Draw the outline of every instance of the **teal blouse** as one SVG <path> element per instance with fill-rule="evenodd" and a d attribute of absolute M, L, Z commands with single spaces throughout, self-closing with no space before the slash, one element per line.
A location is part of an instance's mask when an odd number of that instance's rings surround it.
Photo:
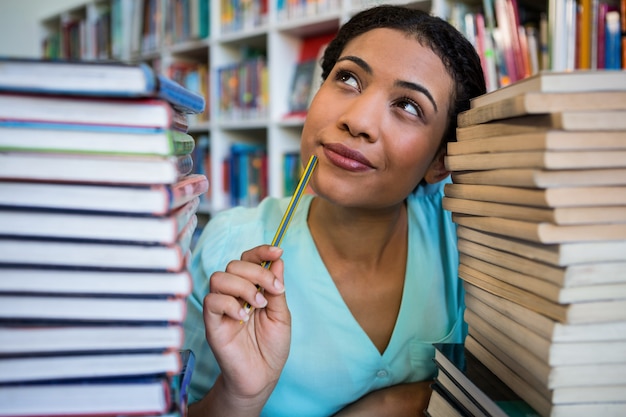
<path fill-rule="evenodd" d="M 405 282 L 400 310 L 390 342 L 382 355 L 352 315 L 320 258 L 306 222 L 312 195 L 303 197 L 282 242 L 287 303 L 292 315 L 292 338 L 290 354 L 278 383 L 263 411 L 262 416 L 329 416 L 371 391 L 397 384 L 430 379 L 435 375 L 433 342 L 462 342 L 466 332 L 463 316 L 464 309 L 462 286 L 457 276 L 458 259 L 455 228 L 449 213 L 442 208 L 443 183 L 419 187 L 408 199 L 409 225 L 409 243 Z M 240 258 L 242 251 L 271 241 L 289 200 L 267 198 L 256 208 L 235 208 L 216 215 L 209 223 L 199 241 L 191 263 L 195 291 L 188 299 L 188 310 L 185 325 L 185 347 L 194 351 L 196 360 L 190 391 L 190 403 L 201 399 L 212 386 L 220 371 L 206 341 L 202 316 L 202 301 L 208 290 L 209 277 L 213 271 L 224 269 L 229 260 Z"/>

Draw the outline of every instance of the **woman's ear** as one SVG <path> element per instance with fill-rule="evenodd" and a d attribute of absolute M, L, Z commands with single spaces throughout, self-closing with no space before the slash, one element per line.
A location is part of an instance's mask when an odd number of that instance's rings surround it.
<path fill-rule="evenodd" d="M 427 170 L 424 176 L 424 180 L 429 184 L 433 184 L 441 181 L 450 175 L 450 171 L 446 169 L 444 161 L 446 154 L 446 148 L 444 147 L 438 151 L 430 165 Z"/>

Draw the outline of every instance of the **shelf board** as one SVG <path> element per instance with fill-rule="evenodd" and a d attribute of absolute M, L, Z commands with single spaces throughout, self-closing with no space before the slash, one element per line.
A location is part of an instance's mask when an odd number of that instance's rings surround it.
<path fill-rule="evenodd" d="M 173 55 L 195 55 L 202 56 L 206 57 L 208 53 L 208 49 L 210 42 L 208 38 L 203 39 L 195 39 L 183 41 L 172 45 L 168 47 L 169 52 Z"/>
<path fill-rule="evenodd" d="M 338 30 L 341 20 L 341 13 L 338 11 L 333 11 L 321 15 L 301 17 L 302 18 L 289 19 L 285 22 L 277 25 L 277 29 L 281 32 L 300 37 L 305 37 L 325 33 L 329 33 Z"/>
<path fill-rule="evenodd" d="M 221 120 L 217 123 L 217 127 L 226 130 L 244 130 L 263 129 L 267 129 L 268 122 L 266 118 L 254 118 L 252 119 L 226 120 Z"/>
<path fill-rule="evenodd" d="M 267 25 L 262 26 L 246 30 L 238 31 L 220 34 L 215 41 L 223 44 L 228 43 L 236 45 L 248 45 L 265 44 L 265 40 L 267 35 L 268 29 Z"/>

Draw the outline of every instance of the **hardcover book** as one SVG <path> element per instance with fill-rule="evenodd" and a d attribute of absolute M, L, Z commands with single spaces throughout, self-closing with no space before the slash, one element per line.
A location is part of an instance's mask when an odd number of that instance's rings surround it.
<path fill-rule="evenodd" d="M 17 323 L 1 323 L 0 328 L 0 355 L 12 356 L 23 355 L 44 355 L 70 353 L 103 352 L 137 352 L 175 350 L 181 348 L 183 341 L 183 327 L 179 325 L 146 324 L 148 323 L 134 324 L 127 323 L 102 325 L 90 323 L 89 324 L 78 321 L 66 323 L 62 325 L 59 322 L 44 326 L 42 321 L 29 324 L 25 322 Z"/>
<path fill-rule="evenodd" d="M 523 116 L 506 119 L 497 120 L 487 123 L 476 124 L 457 128 L 457 137 L 458 141 L 498 136 L 535 133 L 540 133 L 552 130 L 575 131 L 584 131 L 591 132 L 600 130 L 609 131 L 623 131 L 626 127 L 625 110 L 591 110 L 587 111 L 564 111 L 556 113 L 543 114 Z"/>
<path fill-rule="evenodd" d="M 550 71 L 543 71 L 518 81 L 514 83 L 471 100 L 471 108 L 477 108 L 525 93 L 535 92 L 548 93 L 573 93 L 607 91 L 626 91 L 626 73 L 622 71 L 581 70 L 568 72 Z"/>
<path fill-rule="evenodd" d="M 454 183 L 510 186 L 515 187 L 544 188 L 566 186 L 615 186 L 626 185 L 626 169 L 621 168 L 611 169 L 582 169 L 578 168 L 565 170 L 551 170 L 527 168 L 507 168 L 486 170 L 482 170 L 459 172 L 452 172 L 452 179 Z"/>
<path fill-rule="evenodd" d="M 71 380 L 81 378 L 98 378 L 151 376 L 158 375 L 173 375 L 181 370 L 180 354 L 176 351 L 166 351 L 168 352 L 108 353 L 34 356 L 0 357 L 0 384 Z"/>
<path fill-rule="evenodd" d="M 177 129 L 177 113 L 168 101 L 153 99 L 124 100 L 119 98 L 52 96 L 0 93 L 0 121 L 4 124 L 11 123 L 25 125 L 29 123 L 44 123 L 60 125 L 73 124 L 75 128 L 86 127 L 107 131 L 115 131 L 124 128 Z"/>
<path fill-rule="evenodd" d="M 176 297 L 117 297 L 42 295 L 10 295 L 0 294 L 0 320 L 15 320 L 35 322 L 50 321 L 60 322 L 65 321 L 76 321 L 108 323 L 145 323 L 149 322 L 174 323 L 182 323 L 186 313 L 186 298 Z"/>
<path fill-rule="evenodd" d="M 493 233 L 538 243 L 551 244 L 582 242 L 618 241 L 626 240 L 626 223 L 589 224 L 569 225 L 558 225 L 547 222 L 536 222 L 502 218 L 498 217 L 477 216 L 453 213 L 453 221 L 459 225 L 485 232 Z"/>
<path fill-rule="evenodd" d="M 557 170 L 566 170 L 612 168 L 624 168 L 626 163 L 626 150 L 619 150 L 615 151 L 608 150 L 604 151 L 589 151 L 585 152 L 569 151 L 532 151 L 489 153 L 477 153 L 457 155 L 446 155 L 445 160 L 445 166 L 449 171 L 486 170 L 519 168 Z"/>
<path fill-rule="evenodd" d="M 69 182 L 76 183 L 93 183 L 139 185 L 173 184 L 179 181 L 186 175 L 191 173 L 193 166 L 193 161 L 191 155 L 177 156 L 143 156 L 97 155 L 33 153 L 27 152 L 2 152 L 0 156 L 0 179 L 16 180 Z"/>
<path fill-rule="evenodd" d="M 28 182 L 4 180 L 0 180 L 0 206 L 12 208 L 111 213 L 148 214 L 156 216 L 163 215 L 178 208 L 208 191 L 209 185 L 208 179 L 204 175 L 196 174 L 189 174 L 171 184 L 146 185 L 142 186 L 124 185 L 83 184 L 56 182 Z"/>
<path fill-rule="evenodd" d="M 522 151 L 587 151 L 610 150 L 622 150 L 626 148 L 626 139 L 621 131 L 583 131 L 545 130 L 537 132 L 471 138 L 457 137 L 458 141 L 447 143 L 447 154 L 452 155 L 459 155 L 477 153 L 488 153 Z M 591 136 L 594 140 L 589 140 Z"/>
<path fill-rule="evenodd" d="M 114 270 L 100 270 L 65 268 L 31 268 L 25 267 L 15 268 L 0 266 L 0 293 L 61 294 L 90 295 L 165 296 L 188 296 L 191 292 L 192 286 L 191 277 L 187 269 L 176 272 Z"/>
<path fill-rule="evenodd" d="M 0 150 L 5 151 L 80 153 L 109 154 L 123 154 L 170 155 L 187 155 L 193 151 L 195 144 L 194 138 L 187 133 L 174 129 L 129 128 L 109 129 L 98 126 L 79 126 L 67 124 L 25 123 L 0 123 Z"/>
<path fill-rule="evenodd" d="M 466 408 L 441 385 L 436 379 L 435 381 L 431 386 L 432 390 L 428 406 L 424 413 L 428 417 L 467 417 L 471 416 L 470 411 Z"/>
<path fill-rule="evenodd" d="M 444 188 L 445 195 L 454 198 L 469 200 L 485 201 L 515 205 L 530 206 L 546 208 L 562 207 L 599 206 L 626 206 L 626 187 L 615 186 L 611 187 L 600 186 L 590 187 L 579 186 L 573 187 L 561 187 L 534 189 L 489 185 L 469 184 L 457 184 L 447 183 Z"/>
<path fill-rule="evenodd" d="M 583 93 L 565 92 L 546 93 L 542 92 L 525 92 L 483 105 L 477 107 L 476 102 L 484 99 L 477 98 L 471 102 L 474 107 L 458 114 L 458 126 L 461 127 L 503 119 L 532 114 L 553 113 L 568 110 L 607 110 L 626 109 L 626 91 L 592 91 Z M 626 78 L 626 74 L 621 76 Z"/>
<path fill-rule="evenodd" d="M 0 390 L 0 415 L 7 416 L 81 415 L 88 416 L 143 415 L 154 415 L 168 412 L 172 403 L 170 384 L 168 377 L 147 379 L 143 378 L 122 379 L 115 381 L 105 381 L 93 380 L 52 384 L 48 381 L 36 384 L 20 384 L 3 386 Z"/>
<path fill-rule="evenodd" d="M 60 95 L 126 97 L 157 97 L 168 101 L 185 113 L 201 113 L 205 105 L 204 97 L 181 86 L 172 80 L 157 73 L 146 64 L 127 64 L 119 62 L 102 62 L 30 59 L 24 58 L 0 57 L 0 91 L 25 92 L 52 95 Z"/>
<path fill-rule="evenodd" d="M 520 220 L 531 222 L 543 222 L 557 225 L 582 225 L 599 224 L 626 223 L 626 212 L 623 205 L 601 206 L 549 207 L 533 207 L 525 205 L 509 204 L 461 198 L 446 197 L 442 198 L 444 209 L 461 214 Z"/>
<path fill-rule="evenodd" d="M 0 236 L 11 236 L 50 239 L 68 239 L 88 241 L 95 241 L 158 244 L 165 245 L 174 244 L 183 230 L 195 216 L 199 203 L 200 198 L 196 197 L 185 205 L 163 216 L 147 216 L 111 214 L 64 212 L 33 210 L 0 209 Z"/>

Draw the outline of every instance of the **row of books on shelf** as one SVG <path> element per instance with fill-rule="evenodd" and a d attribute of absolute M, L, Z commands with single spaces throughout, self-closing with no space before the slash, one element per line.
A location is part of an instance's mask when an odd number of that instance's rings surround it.
<path fill-rule="evenodd" d="M 266 147 L 261 145 L 239 143 L 232 145 L 228 156 L 224 159 L 222 168 L 223 172 L 223 179 L 222 190 L 228 196 L 229 206 L 239 206 L 254 207 L 264 198 L 268 196 L 268 185 L 267 178 L 268 172 Z M 282 195 L 290 196 L 294 191 L 302 171 L 302 165 L 299 152 L 288 152 L 283 155 L 283 189 Z M 209 135 L 201 135 L 196 138 L 196 146 L 192 153 L 194 173 L 207 177 L 211 185 L 211 154 Z M 199 206 L 201 212 L 211 212 L 211 202 L 209 193 L 200 194 Z"/>
<path fill-rule="evenodd" d="M 120 25 L 112 30 L 119 30 L 119 37 L 112 37 L 122 43 L 118 46 L 122 51 L 121 57 L 127 59 L 141 55 L 158 52 L 160 48 L 194 40 L 201 40 L 209 37 L 210 23 L 210 17 L 209 2 L 200 0 L 117 0 L 112 4 L 113 12 L 119 14 L 116 18 Z M 131 47 L 130 51 L 123 48 L 128 48 L 129 38 Z"/>
<path fill-rule="evenodd" d="M 277 0 L 276 6 L 278 19 L 290 19 L 312 17 L 327 14 L 340 9 L 340 0 Z"/>
<path fill-rule="evenodd" d="M 222 34 L 227 34 L 231 33 L 247 31 L 264 26 L 268 23 L 269 15 L 269 5 L 268 0 L 228 0 L 220 3 L 221 7 L 220 24 L 220 30 Z"/>
<path fill-rule="evenodd" d="M 218 117 L 222 120 L 240 121 L 244 119 L 252 119 L 261 118 L 267 115 L 269 96 L 268 70 L 266 57 L 260 51 L 249 51 L 249 57 L 237 63 L 219 68 L 216 75 L 217 79 L 217 94 L 219 105 Z"/>
<path fill-rule="evenodd" d="M 569 0 L 555 2 L 553 7 L 563 7 L 559 11 L 537 12 L 529 5 L 503 0 L 486 1 L 480 9 L 463 2 L 457 2 L 450 6 L 447 17 L 474 45 L 481 59 L 488 90 L 491 91 L 522 79 L 543 70 L 563 71 L 581 69 L 623 69 L 626 65 L 622 58 L 622 36 L 626 20 L 624 14 L 626 9 L 620 10 L 620 5 L 609 1 L 590 2 Z"/>
<path fill-rule="evenodd" d="M 260 201 L 268 195 L 267 168 L 267 153 L 264 145 L 239 143 L 231 145 L 229 157 L 224 161 L 225 169 L 225 190 L 229 196 L 231 207 L 240 206 L 253 207 L 259 204 Z"/>
<path fill-rule="evenodd" d="M 111 0 L 86 5 L 72 10 L 59 18 L 52 18 L 44 22 L 46 34 L 42 42 L 43 56 L 49 58 L 81 59 L 85 60 L 104 59 L 116 59 L 127 60 L 134 59 L 142 55 L 153 53 L 162 47 L 193 40 L 201 40 L 209 37 L 209 2 L 200 0 Z"/>
<path fill-rule="evenodd" d="M 223 173 L 222 191 L 228 196 L 229 206 L 239 206 L 254 207 L 264 198 L 268 196 L 268 187 L 267 178 L 268 172 L 266 147 L 261 145 L 239 143 L 231 146 L 228 156 L 224 159 L 222 167 Z M 283 155 L 283 186 L 282 195 L 289 196 L 294 192 L 303 168 L 299 152 L 288 152 Z M 200 135 L 196 140 L 196 146 L 192 154 L 194 173 L 207 177 L 211 185 L 211 170 L 210 141 L 207 135 Z M 211 202 L 209 193 L 200 194 L 199 205 L 199 211 L 211 213 Z"/>
<path fill-rule="evenodd" d="M 108 8 L 95 16 L 87 16 L 86 11 L 79 16 L 65 16 L 60 19 L 56 19 L 49 25 L 54 26 L 42 40 L 41 48 L 45 57 L 64 57 L 70 59 L 109 59 L 113 54 L 111 42 L 112 18 Z"/>
<path fill-rule="evenodd" d="M 457 225 L 459 257 L 459 276 L 465 289 L 465 318 L 469 331 L 464 348 L 528 406 L 542 417 L 603 415 L 616 417 L 626 414 L 626 332 L 626 143 L 626 71 L 588 71 L 539 74 L 473 100 L 470 109 L 458 115 L 458 142 L 449 144 L 446 162 L 454 183 L 446 185 L 443 203 Z M 508 415 L 502 407 L 490 410 L 486 400 L 450 372 L 463 366 L 441 365 L 431 415 Z M 443 414 L 435 409 L 453 409 L 456 414 Z M 451 391 L 448 379 L 458 379 Z M 468 378 L 477 386 L 480 377 Z"/>
<path fill-rule="evenodd" d="M 139 66 L 113 65 L 102 67 L 83 62 L 61 63 L 19 60 L 24 71 L 0 77 L 0 122 L 2 126 L 0 174 L 0 416 L 30 415 L 150 415 L 185 416 L 186 389 L 194 361 L 193 353 L 182 349 L 186 300 L 192 286 L 188 268 L 191 240 L 197 221 L 198 198 L 209 189 L 207 177 L 191 173 L 193 141 L 186 133 L 186 116 L 203 110 L 203 98 Z M 23 78 L 29 70 L 39 76 Z M 117 82 L 115 73 L 129 84 Z M 113 78 L 102 77 L 103 73 L 113 73 Z"/>

